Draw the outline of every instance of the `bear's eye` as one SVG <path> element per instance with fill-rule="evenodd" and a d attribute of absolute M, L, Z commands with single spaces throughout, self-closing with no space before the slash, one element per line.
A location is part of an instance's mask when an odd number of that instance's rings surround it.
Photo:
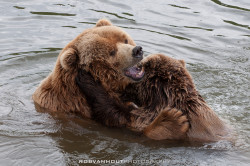
<path fill-rule="evenodd" d="M 125 43 L 126 44 L 128 44 L 128 40 L 126 38 Z"/>
<path fill-rule="evenodd" d="M 115 56 L 116 52 L 115 50 L 114 50 L 110 52 L 110 56 Z"/>

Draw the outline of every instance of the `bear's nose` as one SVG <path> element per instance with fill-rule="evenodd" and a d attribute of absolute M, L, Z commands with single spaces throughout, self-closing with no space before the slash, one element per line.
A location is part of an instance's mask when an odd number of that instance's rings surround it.
<path fill-rule="evenodd" d="M 141 46 L 136 46 L 132 51 L 132 56 L 136 58 L 142 58 L 143 57 L 143 53 L 142 48 Z"/>

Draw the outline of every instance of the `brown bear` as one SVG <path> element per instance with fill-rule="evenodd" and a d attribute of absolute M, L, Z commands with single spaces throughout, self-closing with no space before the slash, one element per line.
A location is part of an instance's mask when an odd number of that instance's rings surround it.
<path fill-rule="evenodd" d="M 100 19 L 93 28 L 88 29 L 84 31 L 68 44 L 64 48 L 59 55 L 53 70 L 40 84 L 34 93 L 33 98 L 36 108 L 39 109 L 43 108 L 52 112 L 56 112 L 60 111 L 65 112 L 72 112 L 88 118 L 100 117 L 103 123 L 110 126 L 117 126 L 126 124 L 128 119 L 127 112 L 131 108 L 130 104 L 126 105 L 118 103 L 115 103 L 115 107 L 125 111 L 113 112 L 114 118 L 109 117 L 110 120 L 104 120 L 100 113 L 101 112 L 92 112 L 86 100 L 86 96 L 80 92 L 79 88 L 76 83 L 75 79 L 79 71 L 86 71 L 90 73 L 97 82 L 98 80 L 105 90 L 113 99 L 118 98 L 118 95 L 129 83 L 140 80 L 143 76 L 143 72 L 138 68 L 134 76 L 126 76 L 126 71 L 132 66 L 133 66 L 143 58 L 143 54 L 142 47 L 136 45 L 132 38 L 120 28 L 112 25 L 111 22 L 105 19 Z M 107 105 L 102 105 L 111 111 L 116 109 L 111 108 Z"/>
<path fill-rule="evenodd" d="M 130 120 L 125 126 L 143 133 L 148 137 L 156 140 L 169 139 L 182 139 L 196 141 L 217 141 L 226 138 L 229 132 L 228 127 L 219 118 L 215 113 L 206 103 L 196 89 L 191 76 L 185 66 L 185 62 L 183 60 L 179 60 L 160 54 L 155 54 L 144 58 L 138 65 L 131 68 L 126 73 L 127 76 L 133 76 L 138 68 L 142 68 L 145 72 L 144 77 L 141 81 L 132 83 L 128 85 L 120 97 L 121 103 L 125 103 L 129 101 L 135 103 L 138 107 L 128 111 L 130 115 Z M 100 109 L 99 107 L 107 102 L 112 103 L 112 96 L 108 96 L 108 95 L 98 82 L 95 82 L 88 73 L 84 72 L 78 74 L 78 84 L 84 94 L 89 90 L 87 89 L 96 87 L 100 93 L 92 93 L 87 96 L 94 101 L 90 105 L 96 109 Z M 113 113 L 102 110 L 103 117 L 109 117 Z M 116 107 L 117 111 L 123 111 Z M 118 102 L 116 98 L 114 102 Z"/>
<path fill-rule="evenodd" d="M 191 76 L 185 66 L 185 62 L 183 60 L 179 60 L 160 54 L 155 54 L 143 59 L 140 65 L 143 65 L 145 72 L 145 76 L 140 83 L 134 83 L 133 92 L 135 88 L 140 102 L 142 107 L 147 108 L 147 111 L 154 112 L 158 112 L 159 115 L 155 118 L 151 124 L 144 129 L 144 134 L 151 138 L 159 140 L 162 139 L 186 139 L 198 141 L 217 141 L 221 139 L 228 138 L 229 128 L 224 123 L 207 104 L 196 89 Z M 169 120 L 172 117 L 177 118 L 179 128 L 172 128 L 172 122 L 173 118 Z M 187 121 L 184 119 L 186 115 Z"/>

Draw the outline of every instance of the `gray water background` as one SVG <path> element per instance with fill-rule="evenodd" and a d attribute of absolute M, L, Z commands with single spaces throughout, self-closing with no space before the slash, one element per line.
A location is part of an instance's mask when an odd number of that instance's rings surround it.
<path fill-rule="evenodd" d="M 165 160 L 165 163 L 155 163 L 155 165 L 250 165 L 250 93 L 249 89 L 250 79 L 250 0 L 183 0 L 175 1 L 171 0 L 143 1 L 125 0 L 121 1 L 111 0 L 63 0 L 59 1 L 51 0 L 13 0 L 9 1 L 0 0 L 0 165 L 6 166 L 11 165 L 78 165 L 80 160 L 90 159 L 117 160 Z M 121 27 L 130 34 L 137 44 L 142 46 L 146 54 L 155 53 L 162 53 L 175 58 L 184 59 L 198 89 L 200 93 L 217 114 L 233 127 L 237 134 L 236 142 L 232 144 L 224 141 L 199 145 L 164 141 L 153 141 L 124 129 L 111 129 L 91 121 L 72 116 L 66 117 L 62 115 L 53 115 L 37 112 L 34 107 L 31 96 L 37 86 L 52 70 L 58 54 L 63 47 L 85 29 L 94 26 L 97 20 L 104 17 L 110 19 L 114 25 Z"/>

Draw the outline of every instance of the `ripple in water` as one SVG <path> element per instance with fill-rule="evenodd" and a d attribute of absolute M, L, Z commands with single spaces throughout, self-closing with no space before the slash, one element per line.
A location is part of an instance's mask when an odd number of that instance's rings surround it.
<path fill-rule="evenodd" d="M 250 60 L 249 62 L 250 48 L 249 42 L 250 32 L 249 8 L 250 4 L 249 0 L 235 1 L 228 0 L 192 1 L 180 1 L 176 2 L 163 0 L 154 2 L 147 0 L 142 2 L 130 0 L 119 2 L 113 0 L 103 1 L 96 0 L 92 1 L 55 1 L 41 0 L 34 3 L 27 1 L 16 2 L 6 1 L 1 1 L 0 22 L 0 107 L 0 164 L 5 165 L 79 165 L 79 160 L 89 159 L 120 160 L 164 160 L 164 165 L 249 165 L 250 161 L 250 109 L 249 100 Z M 97 20 L 104 17 L 110 19 L 114 24 L 126 30 L 135 40 L 137 44 L 142 46 L 147 54 L 160 52 L 179 59 L 184 59 L 199 91 L 211 107 L 215 110 L 217 114 L 233 127 L 237 134 L 234 144 L 224 141 L 206 144 L 197 144 L 169 141 L 153 141 L 124 129 L 108 128 L 89 120 L 80 119 L 73 116 L 68 117 L 58 114 L 51 115 L 46 113 L 37 112 L 34 107 L 31 96 L 37 86 L 52 70 L 58 54 L 64 46 L 85 29 L 93 26 Z"/>

